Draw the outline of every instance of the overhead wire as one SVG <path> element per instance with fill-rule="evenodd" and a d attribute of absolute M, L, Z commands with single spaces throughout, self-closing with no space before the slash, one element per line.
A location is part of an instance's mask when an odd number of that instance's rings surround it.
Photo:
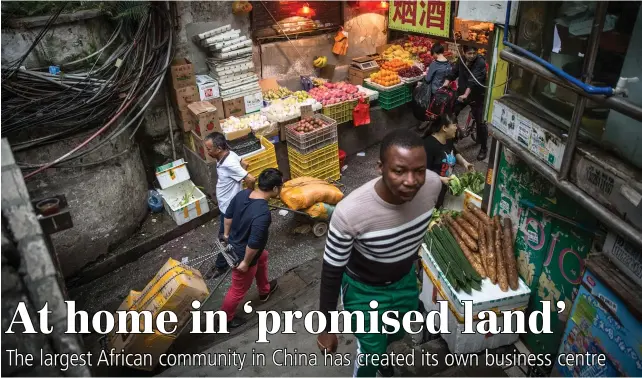
<path fill-rule="evenodd" d="M 25 69 L 18 66 L 28 54 L 3 67 L 2 96 L 2 132 L 12 138 L 12 149 L 19 151 L 46 145 L 62 139 L 67 139 L 103 124 L 98 130 L 77 146 L 53 161 L 42 164 L 19 162 L 20 167 L 35 170 L 27 174 L 25 179 L 52 167 L 73 167 L 72 161 L 85 157 L 113 141 L 136 122 L 135 129 L 139 128 L 144 118 L 143 114 L 159 90 L 172 57 L 173 30 L 171 18 L 164 7 L 150 4 L 143 15 L 136 21 L 120 19 L 106 45 L 89 56 L 59 65 L 64 68 L 95 59 L 88 71 L 77 70 L 57 75 Z M 52 16 L 39 37 L 45 34 L 56 19 Z M 109 52 L 108 46 L 114 46 L 113 51 L 101 63 L 101 58 Z M 29 50 L 33 50 L 42 38 L 37 38 Z M 107 134 L 103 139 L 96 140 L 101 134 Z"/>

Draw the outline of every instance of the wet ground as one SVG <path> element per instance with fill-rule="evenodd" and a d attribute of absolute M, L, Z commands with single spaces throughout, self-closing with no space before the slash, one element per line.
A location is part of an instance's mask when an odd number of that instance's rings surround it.
<path fill-rule="evenodd" d="M 145 254 L 141 258 L 87 284 L 71 289 L 69 293 L 71 299 L 76 301 L 77 309 L 86 311 L 91 315 L 101 310 L 115 311 L 130 290 L 141 290 L 170 257 L 180 261 L 193 262 L 203 255 L 211 252 L 214 239 L 218 233 L 219 221 L 215 219 Z M 282 277 L 296 268 L 306 267 L 308 274 L 300 282 L 295 279 L 281 289 L 280 300 L 290 308 L 294 306 L 298 309 L 313 308 L 318 297 L 318 286 L 312 278 L 319 272 L 325 239 L 316 237 L 310 232 L 304 234 L 294 233 L 297 226 L 309 223 L 293 213 L 280 215 L 278 211 L 274 211 L 267 250 L 270 252 L 269 265 L 269 277 Z M 346 194 L 368 181 L 377 177 L 376 164 L 379 154 L 379 144 L 364 150 L 364 156 L 354 155 L 346 159 L 346 166 L 341 180 Z M 177 351 L 188 350 L 193 353 L 201 351 L 216 343 L 222 343 L 223 339 L 219 337 L 206 339 L 179 339 L 174 347 Z M 469 138 L 459 143 L 458 147 L 467 160 L 474 163 L 477 171 L 485 172 L 487 162 L 476 162 L 478 148 Z M 229 276 L 213 295 L 205 308 L 217 310 L 230 282 Z M 332 374 L 319 370 L 311 370 L 300 374 L 296 371 L 291 371 L 285 375 L 352 375 L 352 370 L 345 367 L 335 367 Z M 168 374 L 195 375 L 223 375 L 232 373 L 230 369 L 216 373 L 199 370 L 182 369 Z M 88 349 L 95 350 L 99 347 L 97 335 L 90 335 L 84 339 Z M 355 346 L 346 342 L 348 352 L 354 353 Z M 296 294 L 305 298 L 298 308 Z M 275 370 L 263 375 L 284 375 Z M 236 373 L 242 375 L 254 374 L 247 370 Z M 237 340 L 229 346 L 242 348 L 236 344 Z M 252 290 L 247 297 L 257 296 Z M 248 349 L 252 347 L 245 343 L 243 348 Z M 131 370 L 126 374 L 134 374 Z M 274 348 L 268 344 L 268 349 Z M 459 167 L 456 172 L 462 171 Z"/>

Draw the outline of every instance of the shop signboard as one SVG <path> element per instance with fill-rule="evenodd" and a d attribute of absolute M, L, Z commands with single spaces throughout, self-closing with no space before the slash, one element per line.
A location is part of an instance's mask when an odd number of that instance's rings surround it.
<path fill-rule="evenodd" d="M 389 29 L 398 30 L 448 38 L 451 30 L 451 15 L 452 5 L 450 0 L 391 0 L 389 10 L 389 21 L 388 25 Z"/>
<path fill-rule="evenodd" d="M 529 334 L 524 336 L 524 341 L 533 353 L 553 353 L 557 351 L 570 309 L 584 270 L 584 260 L 587 256 L 592 242 L 592 235 L 560 220 L 523 205 L 523 199 L 533 205 L 579 222 L 588 227 L 595 227 L 596 221 L 588 212 L 557 189 L 511 152 L 503 148 L 497 171 L 494 202 L 491 206 L 491 213 L 510 217 L 514 228 L 516 255 L 519 273 L 531 290 L 531 298 L 528 311 L 541 311 L 543 307 L 540 301 L 552 301 L 552 308 L 555 312 L 555 302 L 562 301 L 566 303 L 565 312 L 551 314 L 553 334 Z"/>
<path fill-rule="evenodd" d="M 560 354 L 599 355 L 603 354 L 607 357 L 599 364 L 581 363 L 572 366 L 556 364 L 556 375 L 569 377 L 578 376 L 608 377 L 621 376 L 642 376 L 642 351 L 640 347 L 642 331 L 642 324 L 627 304 L 627 299 L 619 297 L 612 289 L 614 283 L 612 277 L 599 277 L 591 271 L 591 266 L 584 275 L 581 287 L 575 300 L 559 351 Z M 602 270 L 615 271 L 608 261 L 600 261 Z M 629 286 L 633 292 L 639 291 L 640 287 Z"/>

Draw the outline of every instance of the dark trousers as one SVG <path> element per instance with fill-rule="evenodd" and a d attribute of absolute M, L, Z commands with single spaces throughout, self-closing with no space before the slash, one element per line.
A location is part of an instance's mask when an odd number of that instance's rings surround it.
<path fill-rule="evenodd" d="M 218 254 L 215 265 L 217 269 L 226 269 L 228 268 L 228 264 L 222 254 Z M 223 240 L 224 230 L 224 220 L 225 218 L 223 213 L 221 213 L 220 216 L 220 221 L 219 234 L 218 236 L 219 240 Z"/>
<path fill-rule="evenodd" d="M 483 96 L 477 97 L 469 97 L 464 102 L 456 101 L 454 108 L 454 112 L 456 116 L 468 105 L 470 105 L 472 116 L 476 123 L 477 143 L 481 145 L 482 150 L 488 149 L 487 148 L 488 130 L 487 125 L 483 118 L 483 112 L 484 100 Z"/>

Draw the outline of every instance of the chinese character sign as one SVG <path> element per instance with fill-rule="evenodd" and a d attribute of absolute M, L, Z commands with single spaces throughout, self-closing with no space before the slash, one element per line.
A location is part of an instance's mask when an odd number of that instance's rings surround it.
<path fill-rule="evenodd" d="M 451 25 L 451 0 L 391 0 L 389 10 L 389 23 L 388 28 L 393 29 L 449 38 Z"/>

